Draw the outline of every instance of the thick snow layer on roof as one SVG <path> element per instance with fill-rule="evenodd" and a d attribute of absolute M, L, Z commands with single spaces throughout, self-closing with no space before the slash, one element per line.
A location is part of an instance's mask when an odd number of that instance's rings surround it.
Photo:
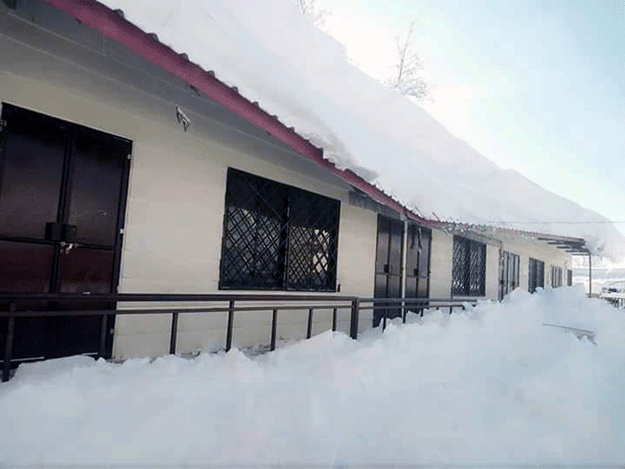
<path fill-rule="evenodd" d="M 247 0 L 207 0 L 188 2 L 173 2 L 161 0 L 103 0 L 108 7 L 123 9 L 126 18 L 147 32 L 156 32 L 160 40 L 208 70 L 214 70 L 218 78 L 231 86 L 237 86 L 242 95 L 279 117 L 282 122 L 324 149 L 324 155 L 339 166 L 352 169 L 371 182 L 378 185 L 427 218 L 436 218 L 473 223 L 567 221 L 601 221 L 605 223 L 544 225 L 514 223 L 515 228 L 541 231 L 586 238 L 596 252 L 618 260 L 625 258 L 625 238 L 602 216 L 543 189 L 513 170 L 504 170 L 450 133 L 423 109 L 395 91 L 384 87 L 351 64 L 342 45 L 312 25 L 289 0 L 262 2 Z"/>
<path fill-rule="evenodd" d="M 81 356 L 21 366 L 12 381 L 0 385 L 0 465 L 4 467 L 342 467 L 436 467 L 446 463 L 454 467 L 562 466 L 591 467 L 621 463 L 625 460 L 625 314 L 598 299 L 586 299 L 582 291 L 573 287 L 534 293 L 516 291 L 502 303 L 487 303 L 455 315 L 434 311 L 405 325 L 394 324 L 383 333 L 378 329 L 355 342 L 343 333 L 325 332 L 306 341 L 288 345 L 270 354 L 249 358 L 238 350 L 191 359 L 168 356 L 156 360 L 134 359 L 118 365 Z M 590 331 L 596 345 L 587 339 L 552 324 Z"/>

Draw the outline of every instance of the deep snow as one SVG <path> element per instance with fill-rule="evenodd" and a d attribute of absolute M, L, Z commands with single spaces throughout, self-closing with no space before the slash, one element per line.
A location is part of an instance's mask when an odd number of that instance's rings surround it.
<path fill-rule="evenodd" d="M 547 191 L 511 169 L 502 169 L 464 142 L 454 137 L 421 107 L 380 84 L 350 63 L 343 45 L 317 28 L 297 10 L 291 0 L 254 1 L 250 0 L 207 0 L 188 2 L 173 2 L 162 0 L 102 0 L 110 8 L 123 10 L 126 18 L 148 32 L 154 32 L 177 52 L 187 52 L 191 60 L 208 70 L 214 70 L 218 78 L 231 86 L 237 86 L 241 94 L 271 113 L 324 149 L 324 155 L 342 167 L 351 168 L 370 181 L 375 183 L 426 217 L 473 223 L 515 222 L 513 228 L 585 237 L 595 252 L 619 260 L 625 258 L 625 237 L 605 217 Z M 604 223 L 544 225 L 545 221 L 600 221 Z"/>
<path fill-rule="evenodd" d="M 585 298 L 580 288 L 571 287 L 530 294 L 516 290 L 502 303 L 483 303 L 463 314 L 429 313 L 422 319 L 412 316 L 410 325 L 391 324 L 384 333 L 374 329 L 355 342 L 344 334 L 327 332 L 262 356 L 249 358 L 238 350 L 190 359 L 168 356 L 154 360 L 134 359 L 118 365 L 81 356 L 19 367 L 14 380 L 0 386 L 0 466 L 21 464 L 126 467 L 244 466 L 291 467 L 316 464 L 328 467 L 453 464 L 457 465 L 564 464 L 615 463 L 625 461 L 625 318 L 622 313 L 598 300 Z M 597 345 L 563 330 L 542 323 L 566 325 L 593 332 Z"/>

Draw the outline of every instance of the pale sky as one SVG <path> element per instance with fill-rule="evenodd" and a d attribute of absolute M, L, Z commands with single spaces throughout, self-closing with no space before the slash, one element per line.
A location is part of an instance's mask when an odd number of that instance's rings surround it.
<path fill-rule="evenodd" d="M 317 5 L 331 13 L 323 28 L 345 45 L 351 60 L 376 79 L 388 76 L 394 52 L 394 36 L 405 32 L 412 18 L 417 20 L 417 47 L 425 66 L 424 75 L 436 86 L 433 104 L 425 105 L 426 109 L 452 132 L 502 167 L 514 169 L 546 188 L 615 220 L 625 221 L 625 37 L 625 0 L 511 0 L 489 1 L 451 0 L 317 0 Z M 625 234 L 625 223 L 615 225 Z"/>

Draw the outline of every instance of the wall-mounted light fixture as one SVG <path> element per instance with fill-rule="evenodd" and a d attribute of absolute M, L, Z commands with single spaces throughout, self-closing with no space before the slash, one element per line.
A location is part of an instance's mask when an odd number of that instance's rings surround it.
<path fill-rule="evenodd" d="M 186 132 L 190 126 L 191 125 L 191 121 L 190 120 L 184 113 L 180 108 L 179 106 L 176 106 L 176 118 L 178 123 L 182 125 L 184 131 Z"/>

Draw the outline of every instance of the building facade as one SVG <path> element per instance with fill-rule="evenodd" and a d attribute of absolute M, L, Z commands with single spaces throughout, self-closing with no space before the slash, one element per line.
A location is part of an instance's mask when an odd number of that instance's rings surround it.
<path fill-rule="evenodd" d="M 346 295 L 364 298 L 469 298 L 500 299 L 510 290 L 564 285 L 571 255 L 534 237 L 455 230 L 437 222 L 420 219 L 374 187 L 310 157 L 245 116 L 225 106 L 131 48 L 43 1 L 0 3 L 0 100 L 2 107 L 0 190 L 0 291 L 6 293 L 234 293 Z M 102 325 L 97 317 L 20 320 L 15 333 L 16 357 L 25 359 L 93 352 Z M 167 354 L 172 326 L 169 315 L 118 316 L 108 333 L 108 355 L 116 358 Z M 180 318 L 177 350 L 181 353 L 222 349 L 226 314 L 187 314 Z M 234 327 L 234 346 L 246 347 L 267 341 L 272 317 L 262 310 L 238 314 Z M 279 331 L 283 340 L 305 337 L 307 311 L 295 310 L 279 318 Z M 330 329 L 331 312 L 315 315 L 313 334 Z M 360 314 L 360 330 L 376 325 L 381 317 L 369 311 Z M 348 331 L 349 311 L 338 311 L 338 330 Z M 107 11 L 109 20 L 123 22 L 123 16 Z"/>

